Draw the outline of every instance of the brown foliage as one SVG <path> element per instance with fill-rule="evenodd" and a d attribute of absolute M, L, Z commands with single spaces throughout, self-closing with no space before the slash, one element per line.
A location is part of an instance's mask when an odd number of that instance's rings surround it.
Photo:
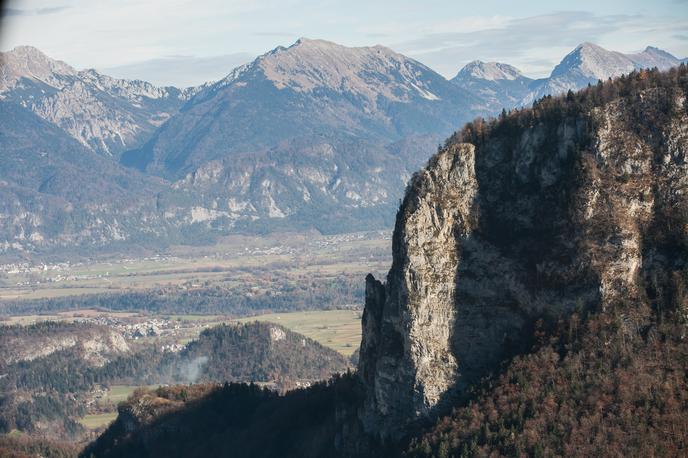
<path fill-rule="evenodd" d="M 622 312 L 590 316 L 578 332 L 580 317 L 576 316 L 561 325 L 545 344 L 531 354 L 515 358 L 505 372 L 498 379 L 488 383 L 474 401 L 442 419 L 428 432 L 412 444 L 410 451 L 411 456 L 485 456 L 685 456 L 688 450 L 688 342 L 683 337 L 684 327 L 670 319 L 647 323 L 639 332 L 629 335 Z"/>

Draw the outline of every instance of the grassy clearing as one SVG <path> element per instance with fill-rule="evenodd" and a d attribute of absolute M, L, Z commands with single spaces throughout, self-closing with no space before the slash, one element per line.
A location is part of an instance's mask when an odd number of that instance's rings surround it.
<path fill-rule="evenodd" d="M 108 412 L 110 413 L 94 414 L 89 414 L 79 420 L 80 423 L 85 427 L 89 429 L 96 429 L 108 425 L 117 418 L 117 412 Z"/>
<path fill-rule="evenodd" d="M 72 322 L 79 319 L 96 317 L 101 316 L 107 316 L 115 318 L 130 318 L 140 315 L 134 312 L 107 312 L 91 309 L 81 309 L 76 311 L 60 312 L 53 314 L 45 314 L 21 315 L 11 316 L 4 320 L 0 321 L 0 326 L 5 325 L 15 325 L 13 324 L 28 325 L 45 321 L 61 321 Z"/>
<path fill-rule="evenodd" d="M 115 404 L 119 403 L 126 400 L 136 389 L 142 387 L 138 385 L 113 385 L 105 396 L 104 398 L 110 401 Z M 144 385 L 143 388 L 150 389 L 156 389 L 161 385 L 155 384 L 151 385 Z"/>
<path fill-rule="evenodd" d="M 116 419 L 117 415 L 116 411 L 111 412 L 94 414 L 89 414 L 80 419 L 79 422 L 85 427 L 89 429 L 97 429 L 107 425 Z M 111 402 L 116 405 L 124 401 L 137 389 L 142 386 L 137 385 L 112 385 L 103 399 Z M 160 386 L 156 384 L 142 387 L 149 389 L 154 389 Z"/>
<path fill-rule="evenodd" d="M 359 347 L 361 338 L 361 312 L 349 310 L 334 310 L 330 311 L 316 311 L 268 314 L 243 318 L 235 321 L 240 322 L 264 321 L 279 324 L 291 330 L 302 334 L 324 345 L 334 349 L 344 355 L 349 356 Z"/>
<path fill-rule="evenodd" d="M 22 325 L 28 325 L 33 324 L 40 321 L 55 321 L 59 320 L 59 316 L 55 315 L 21 315 L 19 316 L 12 316 L 0 321 L 0 326 L 5 325 L 13 325 L 17 324 Z"/>
<path fill-rule="evenodd" d="M 113 385 L 110 389 L 104 398 L 116 404 L 120 403 L 128 398 L 138 386 L 132 385 Z"/>

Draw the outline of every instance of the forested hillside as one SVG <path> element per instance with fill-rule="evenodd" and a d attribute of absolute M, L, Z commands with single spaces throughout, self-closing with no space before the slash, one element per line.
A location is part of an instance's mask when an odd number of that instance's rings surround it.
<path fill-rule="evenodd" d="M 16 430 L 33 435 L 57 439 L 79 440 L 87 432 L 77 420 L 90 411 L 107 411 L 108 406 L 99 401 L 98 393 L 113 385 L 189 384 L 199 382 L 259 382 L 275 390 L 284 390 L 309 384 L 347 370 L 349 363 L 342 355 L 310 339 L 274 324 L 260 323 L 225 325 L 204 330 L 198 337 L 176 353 L 157 344 L 128 344 L 118 335 L 120 349 L 113 346 L 111 332 L 105 327 L 88 325 L 45 322 L 30 326 L 0 326 L 0 335 L 3 351 L 0 365 L 0 434 Z M 23 351 L 26 356 L 16 359 Z"/>
<path fill-rule="evenodd" d="M 251 315 L 272 311 L 284 311 L 329 309 L 346 304 L 361 304 L 363 297 L 364 289 L 356 275 L 348 275 L 337 278 L 314 279 L 309 282 L 279 279 L 273 280 L 270 291 L 254 292 L 251 284 L 236 288 L 225 288 L 218 286 L 196 288 L 191 291 L 186 291 L 173 287 L 156 287 L 141 291 L 131 291 L 115 293 L 85 294 L 77 296 L 55 297 L 39 299 L 5 300 L 0 302 L 0 314 L 5 316 L 23 314 L 43 314 L 71 310 L 94 308 L 112 311 L 143 311 L 153 313 L 196 313 L 207 314 L 220 313 L 238 316 Z"/>
<path fill-rule="evenodd" d="M 530 337 L 534 347 L 525 355 L 516 357 L 493 377 L 488 377 L 457 402 L 453 412 L 433 425 L 419 425 L 405 440 L 385 445 L 365 437 L 357 428 L 356 412 L 363 404 L 363 388 L 355 374 L 281 397 L 255 387 L 231 385 L 216 389 L 193 402 L 176 404 L 168 410 L 146 411 L 146 423 L 136 423 L 134 430 L 126 429 L 128 409 L 121 409 L 118 421 L 85 452 L 83 456 L 127 457 L 232 455 L 237 457 L 362 456 L 459 457 L 516 456 L 681 456 L 688 448 L 688 425 L 686 421 L 688 382 L 684 369 L 688 363 L 688 345 L 682 337 L 685 325 L 675 323 L 675 312 L 658 315 L 640 307 L 637 312 L 651 314 L 642 330 L 628 329 L 625 314 L 596 315 L 577 314 L 551 328 L 541 322 Z"/>

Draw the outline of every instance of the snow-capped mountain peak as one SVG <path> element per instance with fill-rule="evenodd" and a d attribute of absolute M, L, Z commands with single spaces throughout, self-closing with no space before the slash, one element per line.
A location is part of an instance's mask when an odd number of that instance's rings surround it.
<path fill-rule="evenodd" d="M 652 68 L 656 67 L 663 70 L 680 64 L 680 60 L 671 54 L 657 47 L 647 46 L 644 51 L 636 54 L 631 54 L 627 55 L 634 63 L 637 68 Z"/>
<path fill-rule="evenodd" d="M 503 108 L 513 106 L 528 93 L 528 86 L 532 80 L 526 77 L 516 68 L 507 64 L 496 62 L 485 62 L 476 60 L 465 65 L 451 81 L 454 84 L 470 93 L 478 95 L 482 103 L 474 108 L 492 113 L 497 112 Z"/>

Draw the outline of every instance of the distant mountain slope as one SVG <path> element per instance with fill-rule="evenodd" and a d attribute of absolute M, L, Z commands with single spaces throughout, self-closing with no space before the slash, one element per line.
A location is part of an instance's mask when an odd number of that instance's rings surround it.
<path fill-rule="evenodd" d="M 473 61 L 465 66 L 451 81 L 480 99 L 483 103 L 482 108 L 494 116 L 503 108 L 509 109 L 529 105 L 535 100 L 548 95 L 558 95 L 570 90 L 576 91 L 600 80 L 605 81 L 639 69 L 656 67 L 660 70 L 666 70 L 686 62 L 658 48 L 648 46 L 642 53 L 626 54 L 614 51 L 609 51 L 596 44 L 586 42 L 579 45 L 556 66 L 549 77 L 535 80 L 526 77 L 517 69 L 507 64 L 492 62 Z"/>
<path fill-rule="evenodd" d="M 507 64 L 492 62 L 473 61 L 462 68 L 459 73 L 450 81 L 478 97 L 483 101 L 484 110 L 494 114 L 499 112 L 503 108 L 509 108 L 517 105 L 529 93 L 529 86 L 533 80 L 525 76 L 516 68 Z"/>
<path fill-rule="evenodd" d="M 267 225 L 314 227 L 326 231 L 388 226 L 398 197 L 413 169 L 422 164 L 441 138 L 475 115 L 472 106 L 479 104 L 476 98 L 420 63 L 380 46 L 368 48 L 349 48 L 325 41 L 301 39 L 288 48 L 279 47 L 236 70 L 226 78 L 199 92 L 141 148 L 123 154 L 122 163 L 178 182 L 174 187 L 205 195 L 208 218 L 222 217 L 247 221 L 263 218 Z"/>
<path fill-rule="evenodd" d="M 445 134 L 470 117 L 468 110 L 473 97 L 451 84 L 441 76 L 418 62 L 380 46 L 368 48 L 349 48 L 321 40 L 301 39 L 288 48 L 280 47 L 235 70 L 228 76 L 198 93 L 181 112 L 163 127 L 147 145 L 126 155 L 123 161 L 152 173 L 171 178 L 180 178 L 205 163 L 240 153 L 258 153 L 301 139 L 358 139 L 372 141 L 391 142 L 413 134 Z"/>
<path fill-rule="evenodd" d="M 216 234 L 314 229 L 328 233 L 389 228 L 410 175 L 425 163 L 442 139 L 476 116 L 495 116 L 502 110 L 532 104 L 533 98 L 579 88 L 640 67 L 655 66 L 664 69 L 681 61 L 656 47 L 628 56 L 585 42 L 564 58 L 548 79 L 532 80 L 507 64 L 475 61 L 464 67 L 451 82 L 420 63 L 382 46 L 351 48 L 325 41 L 302 39 L 287 48 L 279 47 L 236 69 L 219 82 L 188 89 L 160 88 L 144 82 L 114 79 L 91 70 L 79 71 L 30 47 L 19 47 L 0 56 L 0 108 L 3 154 L 8 158 L 0 167 L 1 191 L 0 252 L 104 245 L 211 241 Z"/>
<path fill-rule="evenodd" d="M 161 184 L 152 179 L 125 169 L 87 149 L 60 129 L 20 105 L 0 100 L 0 150 L 2 154 L 0 167 L 0 252 L 12 249 L 21 251 L 48 245 L 95 244 L 133 238 L 133 234 L 149 232 L 152 236 L 162 226 L 151 221 L 157 213 L 154 196 L 162 189 Z"/>
<path fill-rule="evenodd" d="M 666 70 L 672 67 L 680 65 L 681 60 L 666 52 L 654 47 L 647 47 L 643 52 L 635 54 L 625 54 L 613 51 L 609 51 L 597 45 L 586 42 L 578 46 L 561 61 L 552 72 L 549 78 L 534 82 L 528 95 L 524 97 L 521 103 L 526 106 L 544 95 L 557 95 L 570 90 L 578 90 L 590 84 L 596 84 L 599 79 L 605 81 L 610 78 L 614 78 L 638 69 L 656 67 L 660 70 Z"/>
<path fill-rule="evenodd" d="M 116 79 L 100 74 L 94 70 L 78 71 L 63 62 L 54 60 L 30 46 L 21 46 L 0 55 L 0 99 L 14 101 L 29 109 L 42 118 L 61 128 L 87 148 L 105 155 L 119 156 L 122 151 L 135 147 L 149 138 L 153 131 L 180 108 L 183 103 L 195 91 L 191 89 L 182 90 L 172 87 L 159 88 L 145 82 Z"/>
<path fill-rule="evenodd" d="M 122 197 L 132 191 L 147 194 L 157 189 L 148 184 L 151 181 L 142 175 L 123 168 L 109 160 L 98 156 L 78 143 L 59 128 L 44 120 L 29 110 L 11 102 L 0 101 L 0 118 L 4 121 L 0 125 L 0 141 L 2 146 L 3 160 L 0 164 L 0 176 L 8 182 L 42 193 L 66 199 L 74 203 L 80 202 L 111 201 Z M 74 186 L 75 181 L 79 181 L 79 186 Z"/>

